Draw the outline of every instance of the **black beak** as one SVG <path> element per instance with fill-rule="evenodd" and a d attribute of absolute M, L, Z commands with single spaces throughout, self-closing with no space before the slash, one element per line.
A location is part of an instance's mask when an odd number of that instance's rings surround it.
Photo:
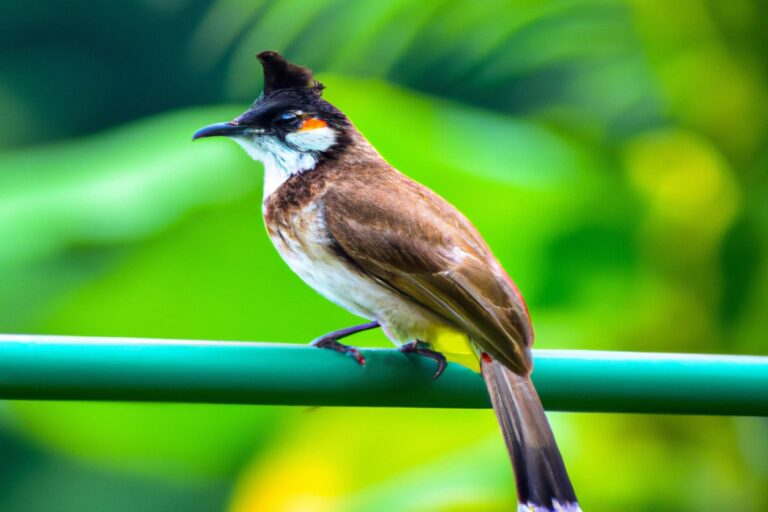
<path fill-rule="evenodd" d="M 247 128 L 243 126 L 229 122 L 224 122 L 207 126 L 199 130 L 193 135 L 192 140 L 196 140 L 201 138 L 217 136 L 232 136 L 242 134 Z"/>

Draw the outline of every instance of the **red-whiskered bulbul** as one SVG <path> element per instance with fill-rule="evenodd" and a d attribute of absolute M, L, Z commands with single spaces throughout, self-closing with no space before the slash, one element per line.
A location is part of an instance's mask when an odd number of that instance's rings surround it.
<path fill-rule="evenodd" d="M 327 334 L 312 343 L 351 355 L 362 365 L 365 361 L 359 351 L 338 341 L 356 332 L 379 327 L 404 352 L 413 352 L 436 360 L 436 379 L 445 368 L 446 356 L 482 372 L 515 470 L 520 511 L 580 511 L 576 497 L 542 406 L 530 379 L 533 330 L 524 300 L 475 227 L 451 204 L 424 186 L 407 177 L 389 165 L 343 113 L 322 98 L 323 85 L 313 79 L 311 70 L 288 62 L 275 51 L 258 54 L 264 70 L 264 91 L 247 111 L 232 121 L 211 125 L 196 132 L 193 139 L 224 135 L 236 141 L 252 157 L 265 165 L 263 212 L 270 239 L 292 270 L 323 296 L 370 322 Z"/>

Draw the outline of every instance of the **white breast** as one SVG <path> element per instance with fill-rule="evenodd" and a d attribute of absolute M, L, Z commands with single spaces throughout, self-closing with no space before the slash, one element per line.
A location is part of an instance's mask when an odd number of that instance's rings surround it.
<path fill-rule="evenodd" d="M 370 320 L 379 320 L 390 340 L 399 344 L 421 337 L 425 337 L 438 321 L 420 307 L 403 299 L 401 295 L 380 284 L 373 278 L 361 272 L 331 250 L 327 228 L 315 205 L 310 205 L 300 214 L 295 217 L 295 232 L 302 234 L 300 239 L 276 232 L 270 236 L 276 248 L 291 269 L 313 288 L 329 300 L 357 315 Z"/>
<path fill-rule="evenodd" d="M 316 206 L 312 203 L 302 212 L 294 217 L 294 228 L 291 233 L 274 233 L 271 238 L 277 250 L 292 270 L 313 288 L 327 298 L 354 313 L 365 318 L 374 319 L 376 314 L 375 302 L 387 300 L 379 291 L 380 286 L 348 267 L 345 261 L 332 252 L 326 226 Z"/>

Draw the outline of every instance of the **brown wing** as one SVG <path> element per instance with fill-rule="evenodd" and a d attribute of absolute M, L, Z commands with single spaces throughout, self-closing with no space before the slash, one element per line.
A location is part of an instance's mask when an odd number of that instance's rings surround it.
<path fill-rule="evenodd" d="M 457 209 L 431 191 L 396 171 L 389 169 L 373 176 L 367 175 L 365 181 L 346 177 L 327 189 L 322 201 L 329 231 L 343 252 L 364 270 L 463 331 L 482 349 L 517 373 L 529 373 L 531 366 L 529 347 L 532 341 L 532 333 L 527 311 L 521 296 L 474 227 Z"/>

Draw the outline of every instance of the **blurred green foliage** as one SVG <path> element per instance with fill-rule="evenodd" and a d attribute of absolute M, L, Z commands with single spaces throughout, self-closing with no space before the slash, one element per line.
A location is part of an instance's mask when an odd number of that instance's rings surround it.
<path fill-rule="evenodd" d="M 643 1 L 338 1 L 148 0 L 118 3 L 88 1 L 34 3 L 9 0 L 0 7 L 0 332 L 304 342 L 356 320 L 304 286 L 280 261 L 260 226 L 260 168 L 228 141 L 188 142 L 195 128 L 238 115 L 260 90 L 260 72 L 253 55 L 272 48 L 316 69 L 330 99 L 343 109 L 392 163 L 452 201 L 474 221 L 529 300 L 540 347 L 765 354 L 768 299 L 768 171 L 765 3 L 750 1 L 683 0 L 674 4 Z M 509 510 L 514 497 L 511 472 L 491 411 L 350 410 L 221 406 L 15 402 L 0 404 L 0 510 L 5 512 L 134 510 L 383 511 L 444 512 Z M 553 424 L 586 510 L 768 510 L 768 424 L 759 419 L 552 414 Z M 381 334 L 365 333 L 356 342 L 387 346 Z"/>

